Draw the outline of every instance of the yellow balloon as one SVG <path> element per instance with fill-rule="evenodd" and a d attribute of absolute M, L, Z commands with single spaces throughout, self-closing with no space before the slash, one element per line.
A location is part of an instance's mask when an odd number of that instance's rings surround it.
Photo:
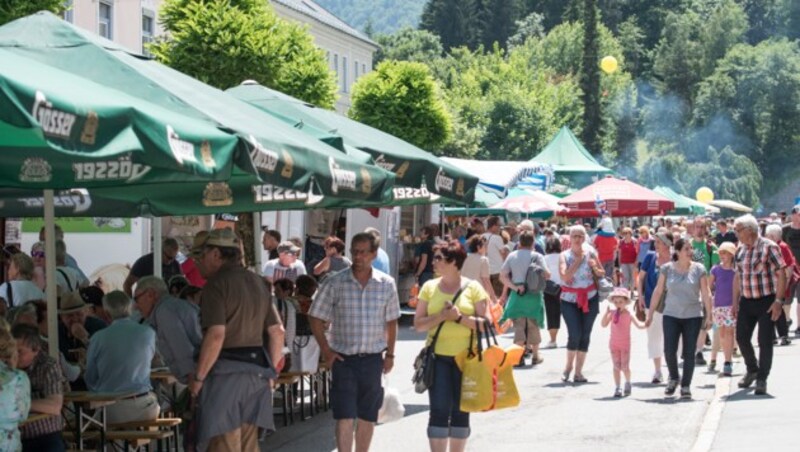
<path fill-rule="evenodd" d="M 700 187 L 696 192 L 696 198 L 698 202 L 704 203 L 708 203 L 714 200 L 714 194 L 712 190 L 707 187 Z"/>
<path fill-rule="evenodd" d="M 607 74 L 611 74 L 616 71 L 618 67 L 618 63 L 615 57 L 610 55 L 605 57 L 601 60 L 600 66 L 603 71 Z"/>

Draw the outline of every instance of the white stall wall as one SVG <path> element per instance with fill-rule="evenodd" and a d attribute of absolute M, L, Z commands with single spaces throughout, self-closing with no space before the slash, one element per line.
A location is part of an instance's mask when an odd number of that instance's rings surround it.
<path fill-rule="evenodd" d="M 397 207 L 390 210 L 386 209 L 380 209 L 378 218 L 371 215 L 367 210 L 361 209 L 347 209 L 347 223 L 346 250 L 350 249 L 351 240 L 354 235 L 365 230 L 368 227 L 374 227 L 380 231 L 381 235 L 381 246 L 387 253 L 389 257 L 392 276 L 397 279 L 397 273 L 399 254 L 399 242 L 400 208 Z"/>
<path fill-rule="evenodd" d="M 261 223 L 262 227 L 279 231 L 283 242 L 293 237 L 299 237 L 304 243 L 305 239 L 305 211 L 271 211 L 269 212 L 262 212 Z M 263 246 L 260 248 L 261 254 L 261 261 L 262 265 L 268 261 L 268 253 L 264 251 Z"/>

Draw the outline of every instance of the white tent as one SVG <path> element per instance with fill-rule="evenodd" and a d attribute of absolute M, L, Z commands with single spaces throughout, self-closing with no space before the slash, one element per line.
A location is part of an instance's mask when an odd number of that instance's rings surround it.
<path fill-rule="evenodd" d="M 522 184 L 528 187 L 546 190 L 552 182 L 554 173 L 552 165 L 526 161 L 493 161 L 471 160 L 443 157 L 444 160 L 462 170 L 479 178 L 479 186 L 488 191 L 496 194 L 501 197 L 505 197 L 509 188 Z"/>

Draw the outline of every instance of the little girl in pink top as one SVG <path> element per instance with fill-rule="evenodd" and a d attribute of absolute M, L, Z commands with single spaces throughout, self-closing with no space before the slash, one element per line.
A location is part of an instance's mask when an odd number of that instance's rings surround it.
<path fill-rule="evenodd" d="M 614 397 L 630 396 L 631 392 L 630 352 L 631 348 L 631 326 L 632 322 L 639 330 L 646 327 L 632 316 L 627 307 L 631 302 L 630 293 L 628 289 L 621 287 L 617 287 L 612 292 L 609 298 L 609 305 L 601 323 L 604 328 L 611 325 L 609 346 L 614 367 L 613 372 L 616 389 L 614 393 Z M 625 381 L 624 391 L 620 388 L 621 373 L 624 373 Z M 617 308 L 613 312 L 611 309 L 612 304 Z"/>

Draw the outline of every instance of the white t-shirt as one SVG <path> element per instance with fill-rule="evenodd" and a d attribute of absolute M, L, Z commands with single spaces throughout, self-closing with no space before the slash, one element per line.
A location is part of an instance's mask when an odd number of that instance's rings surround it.
<path fill-rule="evenodd" d="M 560 261 L 560 253 L 552 253 L 544 256 L 545 263 L 547 268 L 551 275 L 550 280 L 560 285 L 562 284 L 559 271 Z"/>
<path fill-rule="evenodd" d="M 43 300 L 45 296 L 44 292 L 32 282 L 28 280 L 16 280 L 0 284 L 0 298 L 5 299 L 7 303 L 12 307 L 20 306 L 30 300 Z M 10 283 L 13 300 L 9 300 L 8 289 Z"/>
<path fill-rule="evenodd" d="M 477 253 L 470 253 L 465 260 L 461 270 L 462 276 L 474 280 L 480 280 L 480 278 L 484 277 L 488 278 L 490 274 L 489 271 L 489 262 L 487 258 Z"/>
<path fill-rule="evenodd" d="M 291 280 L 292 282 L 296 281 L 297 277 L 301 275 L 306 275 L 305 265 L 299 260 L 295 261 L 290 267 L 286 267 L 280 264 L 279 259 L 271 259 L 263 266 L 263 276 L 269 279 L 273 282 L 285 278 Z"/>
<path fill-rule="evenodd" d="M 500 274 L 504 261 L 502 251 L 504 249 L 505 245 L 501 236 L 500 235 L 487 232 L 483 236 L 487 241 L 487 256 L 489 260 L 490 270 L 490 275 Z"/>

